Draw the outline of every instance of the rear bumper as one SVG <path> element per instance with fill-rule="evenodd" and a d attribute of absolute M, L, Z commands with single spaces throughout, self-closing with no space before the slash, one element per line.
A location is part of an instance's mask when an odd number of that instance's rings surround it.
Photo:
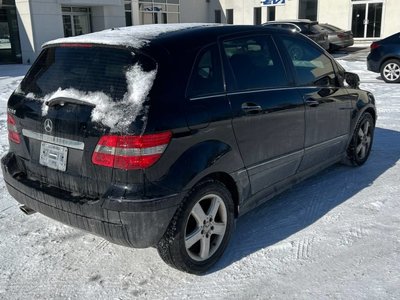
<path fill-rule="evenodd" d="M 367 58 L 367 68 L 368 70 L 373 72 L 378 73 L 380 72 L 380 66 L 379 62 L 374 60 L 369 56 Z"/>
<path fill-rule="evenodd" d="M 166 230 L 180 202 L 179 194 L 155 199 L 132 200 L 126 199 L 122 200 L 109 197 L 105 199 L 92 200 L 75 196 L 69 192 L 61 190 L 51 186 L 46 186 L 37 181 L 28 179 L 18 168 L 16 158 L 13 153 L 8 153 L 1 161 L 4 178 L 8 191 L 19 203 L 27 206 L 34 210 L 63 223 L 92 233 L 101 236 L 114 243 L 135 248 L 143 248 L 156 245 Z"/>

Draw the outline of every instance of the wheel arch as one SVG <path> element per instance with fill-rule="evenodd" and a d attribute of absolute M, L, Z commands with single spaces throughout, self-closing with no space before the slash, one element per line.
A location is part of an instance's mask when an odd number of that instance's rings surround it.
<path fill-rule="evenodd" d="M 371 114 L 372 118 L 373 116 L 374 122 L 376 125 L 377 116 L 376 112 L 372 107 L 368 107 L 363 113 L 367 113 Z"/>
<path fill-rule="evenodd" d="M 195 186 L 200 183 L 209 180 L 213 180 L 217 181 L 221 183 L 227 188 L 230 193 L 231 194 L 234 205 L 235 211 L 234 210 L 235 218 L 237 218 L 239 214 L 239 193 L 237 185 L 233 178 L 228 174 L 223 172 L 217 172 L 209 174 L 198 181 L 195 185 Z"/>
<path fill-rule="evenodd" d="M 383 59 L 382 60 L 380 64 L 379 71 L 381 72 L 384 65 L 387 61 L 392 60 L 397 60 L 400 64 L 400 57 L 392 55 L 388 56 Z"/>

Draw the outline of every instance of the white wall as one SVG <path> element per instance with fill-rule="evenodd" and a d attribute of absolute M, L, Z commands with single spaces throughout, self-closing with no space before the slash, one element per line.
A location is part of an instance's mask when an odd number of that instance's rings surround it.
<path fill-rule="evenodd" d="M 386 0 L 386 2 L 384 5 L 383 19 L 384 21 L 382 28 L 382 37 L 386 37 L 398 32 L 400 32 L 400 1 L 398 0 Z"/>
<path fill-rule="evenodd" d="M 262 7 L 262 23 L 267 22 L 267 7 L 261 5 L 261 0 L 210 0 L 209 19 L 210 22 L 214 22 L 214 9 L 222 9 L 223 15 L 223 22 L 226 22 L 225 16 L 226 14 L 226 9 L 234 9 L 234 24 L 243 24 L 250 25 L 254 24 L 254 8 L 258 7 Z M 297 18 L 298 12 L 298 0 L 287 0 L 285 6 L 276 6 L 276 19 L 293 19 Z M 181 0 L 181 6 L 183 1 L 187 0 Z"/>
<path fill-rule="evenodd" d="M 16 0 L 17 15 L 19 31 L 20 42 L 21 46 L 22 62 L 27 63 L 33 61 L 35 48 L 34 41 L 32 23 L 30 15 L 30 5 L 28 0 Z"/>
<path fill-rule="evenodd" d="M 183 23 L 196 23 L 209 22 L 209 8 L 210 4 L 205 1 L 207 0 L 181 0 L 180 3 L 180 22 Z"/>
<path fill-rule="evenodd" d="M 332 2 L 328 1 L 319 1 L 318 6 L 318 16 L 317 18 L 320 23 L 328 23 L 336 26 L 343 29 L 351 30 L 351 26 L 352 0 L 343 0 L 339 1 L 338 0 L 336 5 L 332 5 Z"/>
<path fill-rule="evenodd" d="M 92 25 L 92 31 L 98 31 L 110 28 L 116 27 L 120 27 L 125 26 L 126 22 L 125 21 L 125 13 L 124 6 L 99 6 L 97 7 L 91 7 Z"/>
<path fill-rule="evenodd" d="M 299 4 L 298 0 L 287 0 L 285 5 L 281 6 L 276 6 L 276 20 L 298 19 L 298 12 Z M 326 0 L 325 0 L 323 1 L 328 1 Z"/>

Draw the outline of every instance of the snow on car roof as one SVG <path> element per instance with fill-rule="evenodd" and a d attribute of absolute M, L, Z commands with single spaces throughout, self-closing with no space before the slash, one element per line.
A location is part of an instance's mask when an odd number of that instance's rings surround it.
<path fill-rule="evenodd" d="M 216 26 L 216 24 L 204 23 L 181 23 L 177 24 L 162 24 L 142 25 L 126 27 L 114 28 L 88 34 L 72 37 L 56 39 L 45 43 L 42 47 L 59 44 L 68 43 L 82 43 L 112 45 L 119 45 L 137 48 L 141 48 L 150 41 L 162 34 L 186 29 L 209 26 Z"/>

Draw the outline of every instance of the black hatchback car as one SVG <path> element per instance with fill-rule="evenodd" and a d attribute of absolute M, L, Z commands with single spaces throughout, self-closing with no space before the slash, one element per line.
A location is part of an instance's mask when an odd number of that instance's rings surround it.
<path fill-rule="evenodd" d="M 22 205 L 21 209 L 28 214 L 36 211 L 66 224 L 86 230 L 119 244 L 139 248 L 155 246 L 164 261 L 174 267 L 187 272 L 202 273 L 209 269 L 222 255 L 233 232 L 235 219 L 296 183 L 335 163 L 345 160 L 360 166 L 368 159 L 373 139 L 376 113 L 373 95 L 358 88 L 358 76 L 344 71 L 324 50 L 300 34 L 261 26 L 153 25 L 114 29 L 78 37 L 56 40 L 46 44 L 42 52 L 8 102 L 8 127 L 10 150 L 2 159 L 2 169 L 9 193 Z"/>
<path fill-rule="evenodd" d="M 373 72 L 380 73 L 383 80 L 388 83 L 400 83 L 400 32 L 386 38 L 372 43 L 370 47 L 370 52 L 367 58 L 367 69 Z"/>

